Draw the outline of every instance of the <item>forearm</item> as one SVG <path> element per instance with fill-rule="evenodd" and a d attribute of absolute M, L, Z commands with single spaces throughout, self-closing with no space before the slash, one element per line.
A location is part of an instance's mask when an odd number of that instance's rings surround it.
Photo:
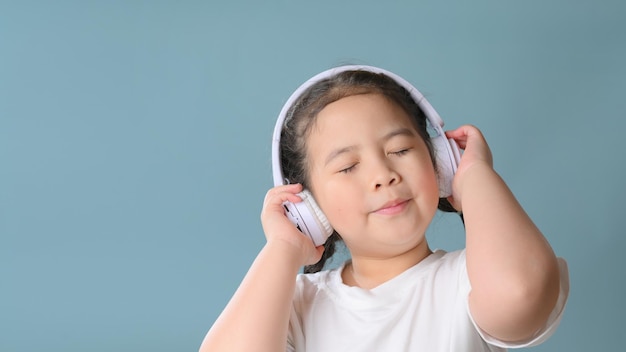
<path fill-rule="evenodd" d="M 559 283 L 558 263 L 550 245 L 522 208 L 504 182 L 490 166 L 480 164 L 467 171 L 463 181 L 462 207 L 466 224 L 467 269 L 472 287 L 470 306 L 476 320 L 482 328 L 494 336 L 506 340 L 518 340 L 526 338 L 542 326 L 555 303 L 558 295 Z"/>
<path fill-rule="evenodd" d="M 301 260 L 293 250 L 285 247 L 291 245 L 281 240 L 266 244 L 259 254 L 232 299 L 209 331 L 202 344 L 200 351 L 209 351 L 214 352 L 225 351 L 229 352 L 244 351 L 285 351 L 290 310 L 295 287 L 295 278 L 299 269 L 299 264 Z"/>

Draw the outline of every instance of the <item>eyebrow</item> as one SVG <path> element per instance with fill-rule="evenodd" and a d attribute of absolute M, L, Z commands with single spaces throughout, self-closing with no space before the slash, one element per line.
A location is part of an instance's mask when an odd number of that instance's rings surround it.
<path fill-rule="evenodd" d="M 381 141 L 385 142 L 397 136 L 405 136 L 414 137 L 415 133 L 411 129 L 403 127 L 393 130 L 382 137 Z M 336 158 L 342 154 L 352 151 L 358 147 L 353 145 L 334 150 L 328 155 L 325 161 L 324 165 L 328 165 L 332 160 Z"/>

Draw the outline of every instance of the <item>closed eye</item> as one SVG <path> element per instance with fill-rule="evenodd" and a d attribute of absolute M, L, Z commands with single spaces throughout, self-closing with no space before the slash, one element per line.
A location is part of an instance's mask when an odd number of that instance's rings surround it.
<path fill-rule="evenodd" d="M 412 148 L 408 148 L 400 150 L 393 152 L 388 153 L 392 155 L 401 156 L 407 154 L 410 150 Z"/>
<path fill-rule="evenodd" d="M 340 173 L 344 173 L 346 174 L 352 172 L 355 168 L 357 164 L 354 164 L 346 168 L 339 170 Z"/>

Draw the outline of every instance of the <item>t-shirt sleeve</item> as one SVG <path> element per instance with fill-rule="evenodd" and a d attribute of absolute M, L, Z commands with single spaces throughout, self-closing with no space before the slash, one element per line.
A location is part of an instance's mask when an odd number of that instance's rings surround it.
<path fill-rule="evenodd" d="M 540 329 L 530 338 L 524 341 L 513 342 L 501 341 L 489 335 L 478 326 L 474 320 L 469 309 L 469 304 L 467 304 L 468 315 L 474 326 L 480 335 L 488 344 L 504 348 L 522 348 L 534 346 L 541 344 L 554 334 L 561 321 L 565 308 L 569 293 L 569 276 L 567 262 L 562 258 L 557 258 L 559 267 L 560 277 L 560 287 L 559 294 L 556 305 L 547 320 L 545 325 Z M 469 288 L 469 280 L 466 269 L 465 272 L 466 283 Z"/>

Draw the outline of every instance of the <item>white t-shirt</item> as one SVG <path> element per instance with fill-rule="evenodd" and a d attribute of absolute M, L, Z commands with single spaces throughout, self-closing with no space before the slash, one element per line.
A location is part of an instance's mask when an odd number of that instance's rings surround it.
<path fill-rule="evenodd" d="M 528 341 L 513 344 L 496 340 L 480 330 L 474 322 L 469 312 L 468 297 L 471 288 L 467 273 L 465 251 L 446 252 L 438 250 L 417 264 L 394 278 L 371 290 L 348 286 L 342 283 L 341 273 L 345 264 L 336 269 L 312 274 L 299 274 L 297 281 L 289 327 L 288 351 L 306 352 L 359 351 L 451 351 L 455 352 L 504 351 L 508 348 L 533 346 L 541 343 L 554 333 L 561 319 L 569 291 L 569 280 L 566 262 L 560 258 L 561 287 L 558 301 L 544 328 Z"/>

